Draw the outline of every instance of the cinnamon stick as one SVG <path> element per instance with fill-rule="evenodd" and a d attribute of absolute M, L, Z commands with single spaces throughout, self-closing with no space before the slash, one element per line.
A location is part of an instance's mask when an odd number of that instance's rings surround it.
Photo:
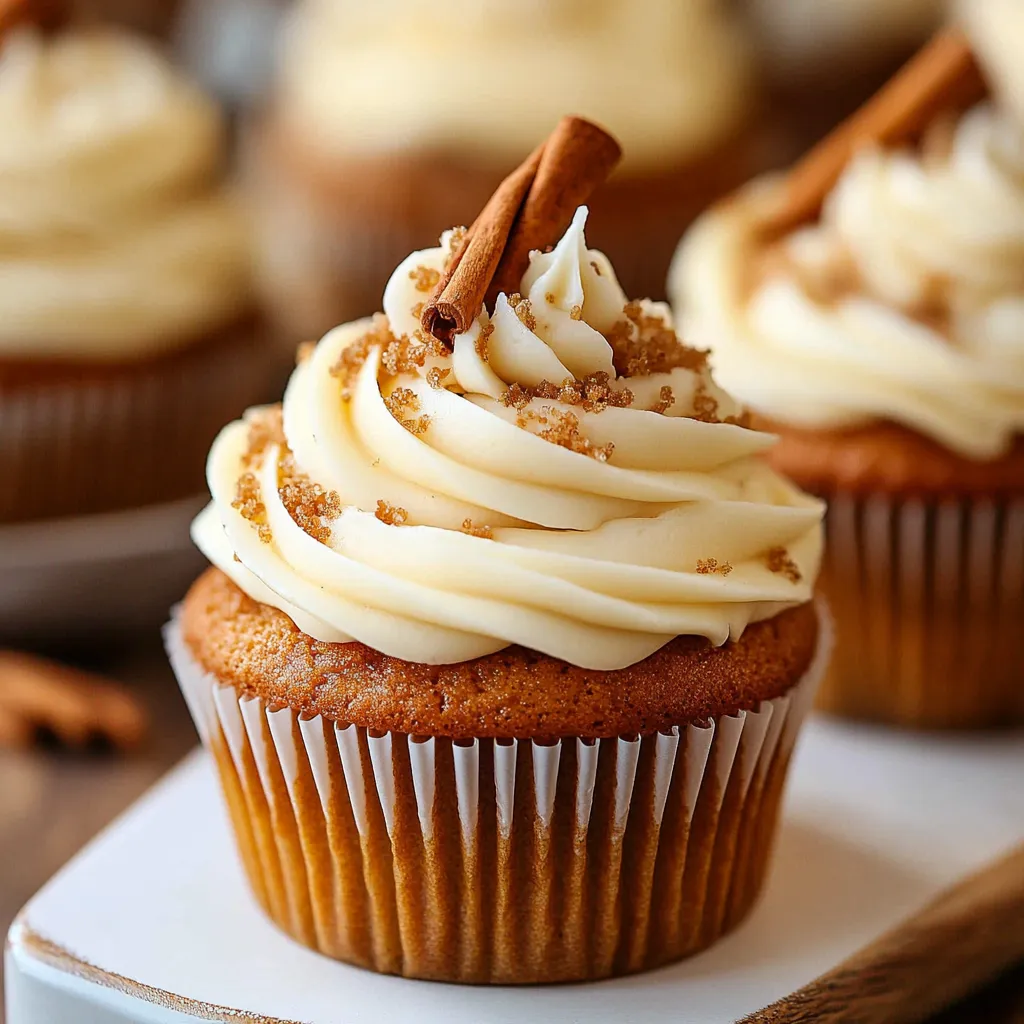
<path fill-rule="evenodd" d="M 568 225 L 577 206 L 607 177 L 622 153 L 617 141 L 597 125 L 577 117 L 565 116 L 548 139 L 502 182 L 474 222 L 447 267 L 421 317 L 422 327 L 440 340 L 450 345 L 455 334 L 466 332 L 486 300 L 492 301 L 499 290 L 514 291 L 528 264 L 530 250 L 547 246 Z"/>
<path fill-rule="evenodd" d="M 766 227 L 771 235 L 782 235 L 817 216 L 826 197 L 857 150 L 869 144 L 896 146 L 915 141 L 938 113 L 948 109 L 965 109 L 985 96 L 986 85 L 966 38 L 960 28 L 943 29 L 869 101 L 815 146 L 787 175 L 783 202 Z"/>

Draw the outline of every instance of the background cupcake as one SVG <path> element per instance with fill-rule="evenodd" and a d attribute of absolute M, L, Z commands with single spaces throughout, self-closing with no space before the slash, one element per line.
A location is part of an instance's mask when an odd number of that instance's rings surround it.
<path fill-rule="evenodd" d="M 192 494 L 201 487 L 203 455 L 220 422 L 262 396 L 268 384 L 268 356 L 255 310 L 245 218 L 223 184 L 224 138 L 216 108 L 144 42 L 116 31 L 68 29 L 51 38 L 23 28 L 5 38 L 0 56 L 0 132 L 5 140 L 0 159 L 0 471 L 6 484 L 0 496 L 0 523 L 126 508 Z"/>
<path fill-rule="evenodd" d="M 828 555 L 822 579 L 837 616 L 839 646 L 822 700 L 830 710 L 915 725 L 989 725 L 1024 717 L 1024 682 L 1018 627 L 1024 613 L 1024 159 L 1024 130 L 1008 111 L 985 102 L 961 114 L 940 115 L 913 149 L 863 151 L 850 162 L 816 222 L 769 243 L 764 231 L 783 195 L 778 182 L 758 182 L 699 221 L 681 247 L 671 277 L 676 304 L 696 337 L 713 346 L 712 362 L 724 384 L 772 422 L 783 438 L 770 457 L 775 465 L 830 502 Z"/>
<path fill-rule="evenodd" d="M 627 159 L 596 205 L 591 235 L 614 260 L 630 293 L 659 296 L 676 231 L 716 196 L 742 182 L 753 171 L 754 145 L 743 131 L 752 110 L 748 55 L 719 4 L 704 0 L 679 3 L 668 0 L 532 3 L 511 6 L 503 2 L 437 4 L 400 0 L 372 5 L 329 0 L 299 3 L 281 46 L 278 89 L 269 114 L 254 135 L 250 169 L 261 240 L 263 279 L 286 325 L 300 336 L 315 337 L 341 320 L 374 312 L 389 272 L 409 251 L 433 244 L 447 226 L 470 223 L 507 168 L 568 109 L 592 118 L 622 138 Z"/>
<path fill-rule="evenodd" d="M 740 425 L 741 411 L 709 378 L 704 354 L 680 343 L 661 304 L 627 301 L 605 256 L 585 245 L 585 207 L 551 253 L 534 253 L 519 289 L 473 319 L 451 350 L 420 331 L 420 310 L 450 260 L 457 236 L 403 260 L 386 286 L 383 315 L 338 327 L 302 356 L 280 409 L 255 410 L 220 434 L 208 464 L 213 502 L 194 524 L 194 538 L 215 566 L 194 585 L 168 632 L 170 655 L 201 734 L 214 755 L 250 883 L 267 913 L 298 940 L 335 957 L 386 972 L 443 980 L 501 983 L 582 980 L 641 970 L 697 952 L 743 918 L 763 883 L 792 743 L 827 656 L 826 628 L 809 602 L 819 560 L 821 506 L 789 486 L 757 457 L 771 439 Z"/>
<path fill-rule="evenodd" d="M 924 42 L 941 21 L 949 5 L 947 0 L 742 0 L 740 5 L 765 79 L 774 115 L 782 120 L 793 143 L 805 146 L 816 140 L 861 104 Z"/>

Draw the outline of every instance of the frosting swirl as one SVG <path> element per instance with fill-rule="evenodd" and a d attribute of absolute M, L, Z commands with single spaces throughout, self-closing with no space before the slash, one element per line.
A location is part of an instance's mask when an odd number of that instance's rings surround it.
<path fill-rule="evenodd" d="M 585 247 L 585 207 L 551 253 L 533 253 L 518 295 L 500 295 L 490 316 L 484 310 L 450 351 L 419 333 L 418 311 L 441 273 L 452 243 L 412 254 L 396 269 L 384 293 L 384 316 L 335 328 L 299 363 L 289 383 L 279 420 L 266 408 L 226 428 L 214 444 L 207 469 L 213 501 L 196 521 L 192 535 L 207 557 L 254 598 L 285 611 L 304 632 L 324 641 L 356 640 L 406 661 L 456 663 L 517 643 L 586 668 L 613 669 L 637 662 L 679 634 L 702 635 L 718 645 L 741 634 L 747 624 L 809 599 L 820 556 L 822 506 L 790 487 L 758 457 L 773 439 L 736 423 L 741 411 L 709 378 L 703 353 L 679 344 L 662 303 L 627 303 L 606 257 Z"/>
<path fill-rule="evenodd" d="M 112 31 L 65 33 L 49 41 L 26 29 L 7 37 L 0 52 L 0 288 L 0 354 L 16 358 L 78 357 L 107 359 L 146 354 L 189 341 L 240 312 L 251 298 L 245 220 L 219 183 L 225 142 L 216 106 L 188 83 L 149 44 Z"/>
<path fill-rule="evenodd" d="M 856 156 L 827 200 L 819 223 L 793 233 L 778 246 L 765 250 L 758 229 L 779 195 L 774 181 L 760 182 L 698 222 L 680 247 L 670 277 L 672 296 L 691 336 L 712 347 L 716 373 L 724 385 L 752 407 L 780 421 L 814 429 L 851 426 L 874 420 L 896 421 L 971 459 L 986 460 L 1006 454 L 1024 423 L 1024 133 L 1011 121 L 984 103 L 966 113 L 956 125 L 937 122 L 919 152 L 872 150 Z"/>
<path fill-rule="evenodd" d="M 279 57 L 281 108 L 303 136 L 330 153 L 361 154 L 413 149 L 449 149 L 503 166 L 518 161 L 567 109 L 607 126 L 623 145 L 627 167 L 664 167 L 706 153 L 737 130 L 751 105 L 751 76 L 746 45 L 715 0 L 648 0 L 626 4 L 611 0 L 529 0 L 514 7 L 492 0 L 465 0 L 441 4 L 419 0 L 379 0 L 375 3 L 304 0 L 293 14 Z"/>
<path fill-rule="evenodd" d="M 1011 110 L 1020 123 L 1024 125 L 1024 66 L 1020 59 L 1021 48 L 1024 43 L 1024 6 L 1017 0 L 958 0 L 955 9 L 969 36 L 973 49 L 982 63 L 986 74 L 1001 104 Z"/>

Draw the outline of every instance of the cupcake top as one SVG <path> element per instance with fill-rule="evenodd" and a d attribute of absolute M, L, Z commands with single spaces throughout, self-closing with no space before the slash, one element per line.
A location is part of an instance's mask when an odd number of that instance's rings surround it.
<path fill-rule="evenodd" d="M 65 32 L 49 40 L 28 29 L 13 31 L 0 48 L 0 270 L 0 358 L 117 359 L 147 355 L 190 341 L 239 314 L 250 298 L 247 241 L 242 216 L 220 184 L 225 140 L 216 107 L 175 71 L 157 51 L 138 39 L 113 31 Z"/>
<path fill-rule="evenodd" d="M 606 257 L 585 247 L 586 208 L 580 208 L 564 237 L 549 253 L 533 252 L 518 294 L 499 295 L 492 312 L 482 311 L 450 349 L 421 331 L 419 317 L 458 241 L 458 232 L 447 232 L 439 247 L 414 253 L 398 266 L 385 289 L 383 315 L 338 327 L 301 354 L 281 407 L 254 410 L 222 432 L 211 452 L 207 470 L 213 501 L 194 523 L 193 536 L 207 557 L 251 597 L 284 611 L 307 635 L 328 642 L 356 641 L 403 660 L 434 664 L 462 662 L 517 644 L 585 668 L 614 669 L 637 663 L 678 635 L 702 636 L 719 645 L 749 624 L 809 599 L 820 559 L 822 507 L 787 484 L 759 458 L 773 437 L 744 427 L 742 410 L 709 378 L 705 353 L 681 344 L 662 304 L 627 300 Z"/>
<path fill-rule="evenodd" d="M 713 346 L 712 361 L 721 383 L 753 408 L 784 424 L 815 429 L 844 428 L 882 420 L 902 425 L 971 460 L 992 460 L 1007 454 L 1024 425 L 1024 130 L 1011 118 L 985 103 L 954 120 L 938 120 L 916 150 L 866 150 L 855 157 L 826 201 L 819 221 L 769 245 L 760 230 L 782 196 L 778 180 L 760 181 L 698 222 L 680 247 L 670 277 L 670 291 L 693 338 Z"/>
<path fill-rule="evenodd" d="M 359 155 L 412 149 L 449 150 L 501 166 L 522 154 L 567 109 L 598 121 L 617 135 L 628 154 L 626 168 L 661 167 L 701 155 L 737 129 L 751 99 L 747 52 L 715 0 L 641 0 L 532 0 L 512 6 L 497 0 L 439 3 L 420 0 L 384 0 L 373 4 L 344 0 L 306 0 L 295 13 L 280 58 L 281 109 L 305 138 L 330 152 Z"/>

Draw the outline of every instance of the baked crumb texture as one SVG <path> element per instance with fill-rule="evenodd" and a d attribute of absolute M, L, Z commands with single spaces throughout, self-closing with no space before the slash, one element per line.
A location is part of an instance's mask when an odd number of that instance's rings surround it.
<path fill-rule="evenodd" d="M 623 673 L 583 672 L 541 656 L 514 649 L 467 665 L 440 668 L 395 662 L 354 644 L 329 645 L 302 638 L 282 616 L 256 605 L 213 570 L 190 591 L 181 620 L 184 644 L 178 662 L 183 685 L 207 689 L 196 702 L 225 793 L 239 848 L 253 891 L 269 916 L 295 939 L 330 956 L 381 972 L 437 980 L 503 984 L 589 980 L 653 968 L 702 950 L 743 919 L 763 884 L 791 749 L 814 679 L 795 684 L 818 627 L 811 608 L 796 609 L 748 631 L 741 642 L 717 651 L 686 641 Z M 453 740 L 427 726 L 490 723 L 497 735 L 522 722 L 540 730 L 534 740 Z M 229 691 L 209 700 L 216 679 L 232 687 L 247 709 L 247 727 L 230 748 L 217 708 L 235 707 Z M 658 731 L 666 715 L 714 708 L 715 727 Z M 543 731 L 582 723 L 612 739 L 543 741 Z M 753 702 L 759 713 L 727 716 L 755 696 L 776 691 L 783 699 Z M 337 728 L 315 709 L 367 724 Z M 392 719 L 417 728 L 389 731 L 381 726 Z"/>

